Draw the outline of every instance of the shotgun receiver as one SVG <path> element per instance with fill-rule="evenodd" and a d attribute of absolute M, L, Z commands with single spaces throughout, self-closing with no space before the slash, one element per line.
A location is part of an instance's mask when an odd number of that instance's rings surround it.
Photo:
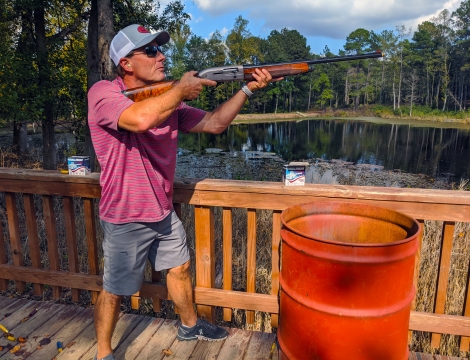
<path fill-rule="evenodd" d="M 324 58 L 309 60 L 267 64 L 253 65 L 240 65 L 216 67 L 210 68 L 200 71 L 197 75 L 198 77 L 215 81 L 219 83 L 237 81 L 254 81 L 253 74 L 256 68 L 263 68 L 269 71 L 273 78 L 276 78 L 301 74 L 311 72 L 316 64 L 358 60 L 362 59 L 383 57 L 384 55 L 380 50 L 372 53 Z M 151 97 L 157 96 L 169 90 L 178 83 L 178 80 L 170 80 L 139 87 L 128 89 L 123 91 L 124 95 L 135 102 L 141 101 Z"/>

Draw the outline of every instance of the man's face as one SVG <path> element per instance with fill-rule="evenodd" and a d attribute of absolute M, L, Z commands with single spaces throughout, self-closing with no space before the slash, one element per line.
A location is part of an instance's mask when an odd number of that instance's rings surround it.
<path fill-rule="evenodd" d="M 133 51 L 134 55 L 128 59 L 132 69 L 133 73 L 134 81 L 143 83 L 142 85 L 150 84 L 156 82 L 165 80 L 164 66 L 164 62 L 166 58 L 160 51 L 153 57 L 149 57 L 146 53 L 145 48 L 149 46 L 158 46 L 155 40 L 150 43 L 144 46 Z"/>

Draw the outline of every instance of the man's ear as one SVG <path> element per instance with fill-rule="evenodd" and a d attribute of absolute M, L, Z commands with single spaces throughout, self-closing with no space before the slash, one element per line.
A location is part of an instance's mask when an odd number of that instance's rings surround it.
<path fill-rule="evenodd" d="M 124 58 L 122 58 L 119 63 L 123 69 L 127 70 L 131 70 L 132 67 L 128 59 Z"/>

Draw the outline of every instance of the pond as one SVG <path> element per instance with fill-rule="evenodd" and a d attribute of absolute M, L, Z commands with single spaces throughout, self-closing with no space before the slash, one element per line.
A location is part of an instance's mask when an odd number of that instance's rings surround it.
<path fill-rule="evenodd" d="M 188 150 L 201 151 L 207 148 L 217 148 L 227 151 L 254 151 L 275 153 L 287 161 L 300 160 L 312 160 L 318 158 L 325 160 L 338 159 L 359 164 L 367 164 L 383 166 L 387 170 L 400 170 L 412 173 L 418 173 L 434 176 L 452 176 L 456 178 L 470 178 L 470 126 L 448 123 L 426 123 L 422 122 L 410 123 L 396 121 L 387 124 L 383 119 L 365 118 L 361 120 L 355 119 L 314 119 L 295 121 L 232 125 L 220 135 L 201 134 L 180 135 L 179 146 Z"/>
<path fill-rule="evenodd" d="M 327 160 L 338 159 L 359 164 L 383 166 L 385 170 L 401 170 L 409 173 L 470 179 L 470 125 L 462 125 L 454 123 L 425 122 L 421 121 L 410 123 L 396 120 L 390 121 L 378 118 L 326 119 L 315 118 L 298 121 L 269 122 L 232 125 L 220 135 L 202 134 L 179 134 L 179 147 L 196 152 L 214 148 L 234 152 L 245 152 L 248 158 L 250 152 L 263 153 L 274 153 L 286 161 L 323 159 Z M 58 162 L 63 162 L 68 148 L 75 143 L 75 136 L 71 134 L 56 134 L 58 157 Z M 28 148 L 41 159 L 42 138 L 40 134 L 28 135 Z M 12 134 L 6 131 L 0 135 L 0 147 L 7 148 L 11 147 Z"/>

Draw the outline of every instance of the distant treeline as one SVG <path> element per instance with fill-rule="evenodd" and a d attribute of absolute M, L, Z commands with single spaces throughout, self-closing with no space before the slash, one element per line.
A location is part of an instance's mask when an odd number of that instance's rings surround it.
<path fill-rule="evenodd" d="M 248 21 L 239 16 L 225 37 L 217 30 L 207 39 L 192 33 L 187 23 L 190 18 L 179 1 L 170 2 L 164 9 L 160 9 L 159 3 L 151 0 L 64 0 L 57 2 L 30 0 L 0 0 L 0 123 L 12 123 L 14 143 L 19 152 L 25 151 L 21 138 L 27 123 L 34 122 L 42 126 L 44 145 L 44 168 L 55 168 L 53 132 L 59 123 L 80 136 L 86 134 L 86 93 L 88 88 L 97 81 L 115 76 L 107 54 L 110 40 L 117 30 L 131 23 L 140 23 L 152 30 L 165 28 L 171 33 L 172 41 L 164 47 L 168 76 L 176 80 L 186 71 L 233 64 L 260 64 L 370 52 L 380 49 L 386 54 L 386 58 L 316 65 L 315 72 L 287 78 L 255 93 L 247 102 L 243 113 L 269 113 L 331 108 L 357 108 L 367 105 L 378 105 L 411 114 L 415 105 L 441 112 L 450 111 L 466 113 L 469 101 L 470 65 L 470 0 L 463 1 L 454 13 L 444 10 L 435 18 L 419 24 L 417 30 L 400 26 L 379 32 L 360 28 L 348 34 L 342 50 L 335 54 L 326 46 L 321 54 L 313 54 L 304 36 L 294 29 L 273 30 L 267 38 L 254 37 L 248 29 Z M 209 110 L 226 100 L 239 89 L 240 83 L 226 83 L 213 88 L 206 88 L 192 105 Z"/>

